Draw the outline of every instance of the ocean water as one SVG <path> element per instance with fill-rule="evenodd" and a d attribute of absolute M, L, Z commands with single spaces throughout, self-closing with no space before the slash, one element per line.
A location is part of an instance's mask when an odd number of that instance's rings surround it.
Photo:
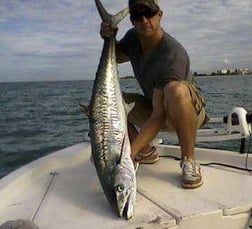
<path fill-rule="evenodd" d="M 43 156 L 58 150 L 84 141 L 89 128 L 87 118 L 81 112 L 78 105 L 79 103 L 88 104 L 90 99 L 93 83 L 92 79 L 83 81 L 36 82 L 0 83 L 0 178 L 8 174 L 23 165 Z M 224 117 L 233 107 L 240 106 L 244 107 L 247 111 L 252 112 L 252 76 L 216 76 L 214 77 L 200 77 L 196 78 L 198 84 L 201 88 L 207 103 L 207 111 L 211 117 Z M 224 141 L 226 142 L 202 143 L 197 146 L 225 149 L 239 151 L 239 141 Z M 135 79 L 121 79 L 121 85 L 123 90 L 133 92 L 140 90 Z"/>

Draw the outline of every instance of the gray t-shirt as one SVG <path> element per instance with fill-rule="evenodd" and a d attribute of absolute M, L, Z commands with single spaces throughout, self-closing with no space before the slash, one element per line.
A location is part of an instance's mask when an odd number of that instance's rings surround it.
<path fill-rule="evenodd" d="M 146 97 L 151 100 L 154 88 L 163 89 L 166 84 L 171 81 L 176 80 L 184 80 L 193 81 L 192 75 L 190 73 L 190 60 L 186 51 L 182 45 L 171 36 L 165 32 L 163 37 L 157 47 L 145 56 L 142 55 L 142 49 L 138 37 L 134 28 L 129 30 L 120 42 L 120 47 L 122 51 L 128 56 L 131 62 L 135 76 L 137 79 Z"/>

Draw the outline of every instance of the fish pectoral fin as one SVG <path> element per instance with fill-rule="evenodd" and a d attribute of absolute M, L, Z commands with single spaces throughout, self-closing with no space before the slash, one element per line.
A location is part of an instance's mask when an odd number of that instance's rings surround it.
<path fill-rule="evenodd" d="M 126 162 L 124 161 L 128 161 L 129 158 L 131 153 L 131 147 L 129 139 L 127 135 L 124 135 L 123 140 L 121 147 L 121 150 L 120 155 L 117 161 L 117 165 L 122 165 Z"/>
<path fill-rule="evenodd" d="M 125 142 L 126 142 L 125 139 L 126 139 L 124 134 L 121 150 L 120 155 L 120 156 L 117 162 L 117 164 L 121 164 L 122 159 L 124 155 L 126 145 Z"/>

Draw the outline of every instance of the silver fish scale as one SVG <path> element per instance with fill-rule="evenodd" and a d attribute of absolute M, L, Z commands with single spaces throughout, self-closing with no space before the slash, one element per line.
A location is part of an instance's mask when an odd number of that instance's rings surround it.
<path fill-rule="evenodd" d="M 89 117 L 91 142 L 92 148 L 92 153 L 98 177 L 104 192 L 109 202 L 116 210 L 120 217 L 125 216 L 127 220 L 132 217 L 134 208 L 136 193 L 136 178 L 133 163 L 130 156 L 131 153 L 130 144 L 127 128 L 127 118 L 122 95 L 120 88 L 119 79 L 117 69 L 115 51 L 115 37 L 104 39 L 104 44 L 94 84 L 90 106 L 90 113 Z M 112 16 L 105 10 L 100 0 L 95 0 L 96 5 L 103 22 L 109 23 L 112 22 L 116 25 L 127 15 L 129 9 L 124 9 L 117 14 Z"/>
<path fill-rule="evenodd" d="M 123 142 L 126 129 L 126 123 L 123 123 L 123 120 L 126 120 L 126 115 L 125 110 L 122 99 L 117 71 L 115 67 L 116 66 L 113 40 L 112 38 L 110 42 L 109 40 L 110 45 L 105 45 L 101 59 L 103 58 L 103 55 L 109 56 L 105 61 L 101 61 L 97 74 L 97 76 L 102 76 L 97 79 L 95 90 L 95 95 L 96 95 L 93 99 L 91 110 L 93 119 L 92 123 L 93 134 L 95 141 L 96 154 L 94 155 L 97 159 L 97 161 L 102 167 L 106 167 L 109 163 L 117 161 L 119 159 L 121 151 L 121 147 Z M 109 55 L 105 53 L 108 51 Z M 110 166 L 113 167 L 112 163 Z"/>

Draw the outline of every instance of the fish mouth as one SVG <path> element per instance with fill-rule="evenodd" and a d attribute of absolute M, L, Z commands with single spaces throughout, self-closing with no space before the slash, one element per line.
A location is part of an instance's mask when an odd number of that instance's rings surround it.
<path fill-rule="evenodd" d="M 117 198 L 117 205 L 119 217 L 123 217 L 127 219 L 128 221 L 131 217 L 132 219 L 133 213 L 133 203 L 134 203 L 133 199 L 132 194 L 129 194 L 122 199 Z"/>

